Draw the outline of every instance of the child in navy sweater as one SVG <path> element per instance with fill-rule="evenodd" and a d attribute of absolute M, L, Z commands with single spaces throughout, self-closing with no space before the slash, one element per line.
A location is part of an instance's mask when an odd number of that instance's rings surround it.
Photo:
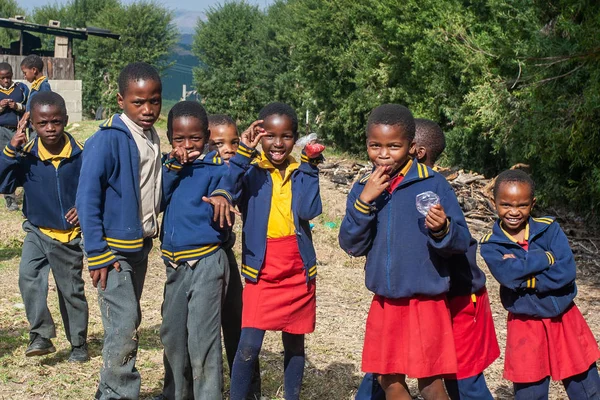
<path fill-rule="evenodd" d="M 4 62 L 0 64 L 0 148 L 4 148 L 10 141 L 15 134 L 18 123 L 25 111 L 25 106 L 28 98 L 29 90 L 25 84 L 18 82 L 13 82 L 13 71 L 10 64 Z M 15 194 L 4 194 L 7 208 L 11 211 L 17 211 L 18 207 Z"/>
<path fill-rule="evenodd" d="M 286 399 L 299 399 L 305 361 L 304 335 L 314 331 L 316 318 L 315 280 L 317 272 L 316 261 L 309 221 L 322 212 L 317 164 L 322 158 L 323 146 L 312 153 L 307 145 L 299 164 L 290 154 L 298 137 L 298 123 L 295 111 L 288 104 L 272 103 L 260 110 L 259 117 L 242 135 L 241 143 L 229 166 L 231 186 L 235 187 L 234 199 L 243 215 L 242 262 L 242 275 L 247 279 L 243 294 L 242 333 L 232 372 L 230 396 L 232 400 L 244 400 L 249 391 L 255 363 L 258 357 L 266 330 L 281 331 L 284 348 L 284 386 Z M 263 152 L 259 155 L 254 148 L 261 142 Z"/>
<path fill-rule="evenodd" d="M 37 55 L 29 55 L 22 60 L 20 66 L 25 79 L 31 84 L 31 88 L 26 105 L 26 111 L 30 111 L 31 107 L 31 101 L 38 93 L 46 91 L 51 91 L 51 87 L 46 76 L 43 75 L 44 64 L 42 58 Z"/>
<path fill-rule="evenodd" d="M 594 336 L 574 302 L 577 291 L 575 282 L 576 272 L 575 261 L 566 236 L 553 217 L 533 218 L 531 212 L 535 204 L 534 181 L 522 170 L 509 170 L 500 174 L 496 179 L 494 187 L 495 206 L 499 217 L 491 232 L 481 240 L 481 253 L 491 272 L 501 285 L 500 295 L 503 306 L 509 311 L 507 325 L 507 337 L 505 354 L 504 377 L 513 382 L 515 399 L 547 399 L 550 379 L 561 380 L 570 399 L 600 399 L 600 379 L 596 365 L 600 352 Z"/>
<path fill-rule="evenodd" d="M 161 196 L 161 164 L 160 141 L 153 126 L 160 114 L 162 85 L 158 72 L 147 63 L 132 63 L 125 67 L 119 75 L 117 102 L 123 113 L 114 115 L 99 126 L 100 130 L 87 140 L 77 196 L 77 207 L 84 237 L 84 244 L 93 285 L 97 288 L 104 329 L 103 363 L 96 399 L 138 399 L 141 381 L 139 373 L 135 366 L 138 344 L 138 328 L 141 321 L 140 300 L 148 263 L 148 255 L 152 247 L 152 238 L 157 235 Z"/>
<path fill-rule="evenodd" d="M 21 120 L 17 133 L 4 148 L 0 158 L 0 192 L 13 193 L 15 188 L 21 185 L 24 189 L 23 213 L 27 218 L 22 227 L 27 233 L 24 241 L 19 269 L 19 285 L 30 327 L 30 342 L 25 353 L 26 357 L 44 355 L 56 351 L 50 339 L 56 336 L 55 325 L 47 305 L 48 275 L 51 270 L 56 283 L 61 313 L 67 338 L 72 346 L 69 362 L 83 362 L 89 359 L 86 345 L 88 318 L 88 306 L 84 292 L 84 282 L 82 278 L 83 252 L 80 246 L 81 238 L 75 199 L 82 161 L 82 145 L 64 131 L 68 119 L 64 99 L 56 93 L 48 92 L 37 95 L 31 104 L 31 122 L 40 135 L 26 144 L 25 128 L 28 122 L 28 112 Z"/>
<path fill-rule="evenodd" d="M 222 399 L 223 386 L 221 336 L 221 310 L 226 295 L 230 272 L 226 255 L 221 246 L 228 238 L 231 221 L 229 215 L 230 193 L 221 187 L 228 169 L 216 151 L 202 154 L 209 137 L 208 120 L 205 110 L 198 102 L 183 101 L 176 104 L 169 112 L 167 135 L 173 149 L 163 164 L 163 205 L 164 213 L 161 234 L 161 249 L 167 275 L 162 310 L 161 340 L 164 346 L 165 377 L 163 395 L 166 399 Z M 220 219 L 222 208 L 228 223 L 225 227 Z"/>
<path fill-rule="evenodd" d="M 223 338 L 230 374 L 232 370 L 234 361 L 241 335 L 242 309 L 242 283 L 235 255 L 233 249 L 236 239 L 235 233 L 230 231 L 229 239 L 222 246 L 227 256 L 230 270 L 229 282 L 222 314 L 222 322 Z M 208 146 L 209 151 L 217 151 L 222 160 L 227 164 L 237 151 L 240 141 L 236 123 L 230 116 L 222 114 L 216 114 L 208 116 L 210 135 Z M 261 388 L 259 360 L 257 360 L 252 379 L 252 383 L 248 399 L 260 399 Z"/>
<path fill-rule="evenodd" d="M 414 149 L 415 122 L 408 108 L 394 104 L 387 104 L 373 109 L 367 124 L 367 153 L 375 169 L 355 183 L 348 197 L 346 214 L 341 225 L 339 239 L 341 247 L 350 255 L 367 257 L 365 269 L 367 287 L 375 293 L 367 321 L 362 366 L 363 372 L 376 373 L 388 399 L 411 399 L 405 380 L 407 375 L 418 379 L 421 393 L 425 399 L 448 399 L 440 376 L 457 373 L 457 362 L 450 315 L 446 295 L 450 288 L 448 257 L 468 252 L 471 239 L 467 226 L 453 190 L 444 178 L 424 165 L 412 160 L 410 155 Z M 434 192 L 439 198 L 439 204 L 432 206 L 424 216 L 417 210 L 416 197 L 425 192 Z"/>

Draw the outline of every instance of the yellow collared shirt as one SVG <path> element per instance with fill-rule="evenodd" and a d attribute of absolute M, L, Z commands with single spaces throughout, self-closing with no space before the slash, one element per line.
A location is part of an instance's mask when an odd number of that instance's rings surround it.
<path fill-rule="evenodd" d="M 294 235 L 295 231 L 294 219 L 292 211 L 292 187 L 291 174 L 299 167 L 299 163 L 291 156 L 288 157 L 289 164 L 285 171 L 285 175 L 283 178 L 278 170 L 266 157 L 262 156 L 259 162 L 258 160 L 257 166 L 269 171 L 272 181 L 273 187 L 270 211 L 268 221 L 267 234 L 267 238 L 279 238 Z"/>
<path fill-rule="evenodd" d="M 500 227 L 501 229 L 508 239 L 515 243 L 519 243 L 516 238 L 515 238 L 506 231 L 503 226 L 501 222 L 500 225 Z M 529 223 L 526 223 L 525 231 L 524 236 L 524 241 L 528 241 L 529 239 Z"/>
<path fill-rule="evenodd" d="M 65 145 L 60 153 L 56 155 L 49 152 L 44 146 L 41 140 L 38 140 L 38 158 L 42 161 L 50 161 L 57 170 L 61 161 L 64 159 L 69 158 L 72 152 L 72 145 L 67 135 L 64 135 Z M 39 227 L 41 232 L 50 237 L 63 243 L 67 243 L 80 235 L 80 227 L 76 226 L 68 230 L 61 230 L 50 228 Z"/>

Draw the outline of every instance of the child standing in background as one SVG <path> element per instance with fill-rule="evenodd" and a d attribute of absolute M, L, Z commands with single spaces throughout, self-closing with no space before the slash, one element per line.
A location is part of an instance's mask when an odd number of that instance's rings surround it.
<path fill-rule="evenodd" d="M 600 352 L 595 338 L 574 301 L 577 292 L 575 261 L 566 236 L 553 217 L 533 218 L 531 212 L 535 204 L 534 181 L 522 170 L 507 170 L 497 176 L 494 186 L 494 199 L 498 218 L 491 233 L 484 236 L 481 242 L 481 254 L 493 275 L 501 284 L 500 295 L 503 306 L 508 310 L 507 333 L 504 370 L 504 378 L 512 381 L 516 400 L 539 400 L 548 398 L 550 379 L 561 380 L 570 399 L 600 399 L 600 379 L 596 365 Z"/>
<path fill-rule="evenodd" d="M 42 58 L 37 55 L 29 55 L 22 60 L 20 66 L 25 79 L 31 84 L 31 89 L 27 100 L 26 111 L 30 111 L 31 105 L 31 100 L 40 92 L 51 91 L 51 88 L 47 78 L 43 73 L 44 64 Z"/>
<path fill-rule="evenodd" d="M 454 254 L 465 254 L 469 248 L 471 238 L 455 194 L 445 178 L 409 157 L 414 150 L 415 123 L 409 109 L 396 104 L 386 104 L 373 109 L 367 123 L 367 152 L 375 170 L 355 183 L 348 197 L 346 213 L 340 229 L 339 239 L 341 247 L 352 256 L 367 256 L 365 270 L 367 287 L 375 293 L 367 321 L 362 366 L 364 372 L 377 374 L 387 399 L 411 399 L 406 382 L 406 375 L 417 378 L 421 394 L 426 399 L 448 399 L 441 376 L 458 372 L 450 315 L 446 298 L 450 285 L 447 258 Z M 416 208 L 416 196 L 427 191 L 435 192 L 439 198 L 439 204 L 432 206 L 424 217 Z"/>
<path fill-rule="evenodd" d="M 266 330 L 281 331 L 284 348 L 284 386 L 286 399 L 299 399 L 305 363 L 304 335 L 314 331 L 316 316 L 315 280 L 317 272 L 316 259 L 309 222 L 322 212 L 317 164 L 322 158 L 319 152 L 307 154 L 305 149 L 299 164 L 290 154 L 298 137 L 298 123 L 296 113 L 288 104 L 272 103 L 260 110 L 259 117 L 243 134 L 237 153 L 230 161 L 230 176 L 234 188 L 234 200 L 239 206 L 243 216 L 242 261 L 242 275 L 247 279 L 243 294 L 242 333 L 234 363 L 231 381 L 231 400 L 244 400 L 248 394 L 255 363 L 261 348 Z M 263 150 L 256 163 L 251 163 L 257 154 L 255 148 L 260 141 Z"/>
<path fill-rule="evenodd" d="M 222 322 L 223 336 L 230 376 L 241 335 L 242 311 L 242 283 L 235 255 L 233 249 L 236 239 L 235 231 L 231 230 L 228 239 L 222 246 L 226 253 L 230 271 L 229 282 L 222 312 Z M 236 154 L 240 141 L 236 123 L 230 116 L 222 114 L 215 114 L 208 117 L 210 136 L 208 143 L 208 151 L 217 151 L 222 160 L 228 165 L 230 159 Z M 252 400 L 259 400 L 261 395 L 261 386 L 259 360 L 257 358 L 252 378 L 252 384 L 247 399 Z"/>

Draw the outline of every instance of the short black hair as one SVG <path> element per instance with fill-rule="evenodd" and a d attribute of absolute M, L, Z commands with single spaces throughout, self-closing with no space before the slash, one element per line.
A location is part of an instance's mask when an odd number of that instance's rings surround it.
<path fill-rule="evenodd" d="M 495 199 L 498 194 L 500 186 L 505 183 L 512 183 L 516 182 L 520 183 L 524 183 L 530 186 L 531 192 L 531 198 L 535 197 L 535 184 L 533 180 L 528 173 L 522 170 L 518 169 L 510 169 L 502 172 L 497 176 L 494 184 L 493 193 Z"/>
<path fill-rule="evenodd" d="M 162 90 L 162 82 L 158 71 L 150 64 L 143 62 L 135 62 L 127 65 L 121 71 L 118 78 L 118 85 L 119 93 L 124 96 L 130 82 L 136 82 L 142 80 L 154 81 L 160 84 Z"/>
<path fill-rule="evenodd" d="M 21 62 L 20 66 L 29 69 L 36 68 L 40 73 L 43 72 L 44 64 L 42 58 L 37 55 L 33 54 L 25 57 Z"/>
<path fill-rule="evenodd" d="M 5 62 L 0 62 L 0 71 L 9 71 L 10 73 L 14 73 L 13 72 L 12 66 L 9 63 Z"/>
<path fill-rule="evenodd" d="M 235 127 L 237 133 L 237 125 L 236 123 L 231 116 L 224 114 L 212 114 L 208 116 L 208 121 L 209 125 L 230 125 Z"/>
<path fill-rule="evenodd" d="M 413 141 L 415 134 L 415 122 L 412 114 L 410 110 L 404 106 L 397 104 L 383 104 L 373 109 L 368 117 L 366 134 L 369 135 L 370 128 L 374 125 L 399 125 L 409 141 Z"/>
<path fill-rule="evenodd" d="M 58 107 L 66 117 L 67 113 L 65 101 L 62 96 L 55 92 L 47 91 L 41 91 L 43 92 L 38 92 L 35 96 L 31 98 L 30 108 L 32 112 L 36 107 L 45 106 L 53 106 Z"/>
<path fill-rule="evenodd" d="M 415 137 L 414 139 L 417 145 L 425 147 L 427 151 L 427 156 L 431 163 L 435 163 L 444 150 L 446 146 L 445 136 L 444 133 L 438 124 L 431 120 L 425 119 L 415 119 Z"/>
<path fill-rule="evenodd" d="M 298 120 L 297 115 L 295 111 L 292 107 L 287 104 L 280 102 L 273 102 L 263 107 L 260 111 L 258 117 L 259 120 L 264 120 L 272 115 L 276 115 L 287 116 L 291 120 L 292 124 L 292 129 L 293 133 L 296 138 L 298 137 Z"/>
<path fill-rule="evenodd" d="M 168 113 L 167 126 L 167 136 L 170 143 L 172 143 L 173 133 L 173 121 L 178 118 L 185 117 L 191 117 L 196 118 L 201 122 L 204 132 L 203 132 L 208 140 L 208 119 L 207 114 L 203 106 L 199 102 L 193 101 L 180 101 L 174 105 Z"/>

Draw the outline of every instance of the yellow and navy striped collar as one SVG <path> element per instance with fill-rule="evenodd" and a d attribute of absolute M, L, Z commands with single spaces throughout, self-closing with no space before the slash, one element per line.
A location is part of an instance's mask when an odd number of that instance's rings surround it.
<path fill-rule="evenodd" d="M 44 82 L 43 81 L 47 79 L 47 77 L 46 76 L 42 76 L 32 82 L 31 86 L 32 90 L 39 90 L 40 85 Z"/>
<path fill-rule="evenodd" d="M 519 243 L 516 238 L 515 238 L 511 235 L 504 229 L 501 220 L 499 223 L 500 228 L 505 235 L 508 239 L 515 243 Z M 527 222 L 525 228 L 524 241 L 528 241 L 529 239 L 529 222 Z"/>
<path fill-rule="evenodd" d="M 278 170 L 264 154 L 260 152 L 259 158 L 256 164 L 258 167 L 267 170 L 271 172 Z M 284 181 L 288 179 L 291 176 L 292 172 L 299 168 L 299 164 L 293 156 L 289 155 L 287 159 L 289 163 L 286 169 Z"/>
<path fill-rule="evenodd" d="M 1 86 L 0 87 L 0 93 L 7 95 L 10 95 L 13 91 L 16 86 L 16 83 L 14 82 L 13 81 L 9 88 L 5 88 Z"/>

